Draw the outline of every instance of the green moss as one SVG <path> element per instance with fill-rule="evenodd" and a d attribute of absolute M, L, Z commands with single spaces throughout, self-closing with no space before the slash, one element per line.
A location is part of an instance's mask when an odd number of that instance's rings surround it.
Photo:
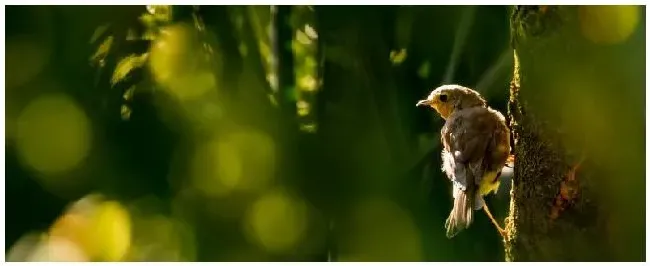
<path fill-rule="evenodd" d="M 510 23 L 511 41 L 512 46 L 516 47 L 521 43 L 532 39 L 536 40 L 552 32 L 562 24 L 562 14 L 566 8 L 558 6 L 514 6 L 511 11 Z"/>

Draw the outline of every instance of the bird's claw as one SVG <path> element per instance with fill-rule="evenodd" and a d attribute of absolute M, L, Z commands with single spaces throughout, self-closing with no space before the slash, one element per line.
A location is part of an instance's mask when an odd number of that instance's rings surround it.
<path fill-rule="evenodd" d="M 514 168 L 515 159 L 514 155 L 510 154 L 512 155 L 509 155 L 506 161 L 506 167 L 510 168 Z"/>

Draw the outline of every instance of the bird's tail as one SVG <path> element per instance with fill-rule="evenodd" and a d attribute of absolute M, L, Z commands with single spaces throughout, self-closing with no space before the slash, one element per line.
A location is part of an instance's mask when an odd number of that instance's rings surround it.
<path fill-rule="evenodd" d="M 469 192 L 458 187 L 454 187 L 454 202 L 453 207 L 449 216 L 446 221 L 445 226 L 446 230 L 446 234 L 448 238 L 452 238 L 460 232 L 465 229 L 471 224 L 473 220 L 474 208 L 474 197 L 475 197 L 474 193 L 467 193 Z"/>

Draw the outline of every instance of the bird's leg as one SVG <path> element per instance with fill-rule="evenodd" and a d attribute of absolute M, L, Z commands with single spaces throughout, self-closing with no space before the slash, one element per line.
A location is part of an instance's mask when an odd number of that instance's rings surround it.
<path fill-rule="evenodd" d="M 505 238 L 507 237 L 506 231 L 503 229 L 501 227 L 496 220 L 492 215 L 488 208 L 486 203 L 483 204 L 483 209 L 488 217 L 489 217 L 491 221 L 495 226 L 500 234 Z"/>

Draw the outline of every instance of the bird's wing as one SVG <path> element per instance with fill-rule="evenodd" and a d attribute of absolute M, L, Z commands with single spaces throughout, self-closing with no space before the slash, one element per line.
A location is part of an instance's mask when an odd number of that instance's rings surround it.
<path fill-rule="evenodd" d="M 474 184 L 479 184 L 484 172 L 483 158 L 486 156 L 486 152 L 488 145 L 492 140 L 494 127 L 493 122 L 487 109 L 479 107 L 456 111 L 447 121 L 443 131 L 443 143 L 450 161 L 453 157 L 454 170 L 455 174 L 450 176 L 453 182 L 466 188 L 469 181 L 473 179 Z"/>

